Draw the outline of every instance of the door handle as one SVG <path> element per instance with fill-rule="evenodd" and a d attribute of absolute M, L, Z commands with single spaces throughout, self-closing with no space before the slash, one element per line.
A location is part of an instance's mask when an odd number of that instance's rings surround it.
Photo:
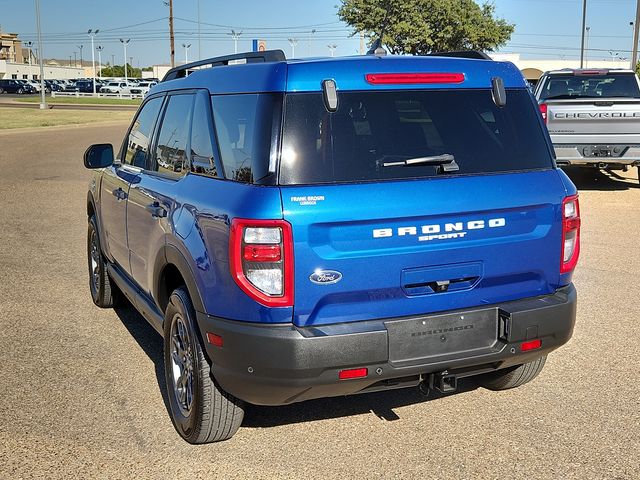
<path fill-rule="evenodd" d="M 167 211 L 157 202 L 155 202 L 151 204 L 146 206 L 145 209 L 149 212 L 150 212 L 152 217 L 157 218 L 162 218 L 167 216 Z"/>
<path fill-rule="evenodd" d="M 124 200 L 128 197 L 127 193 L 120 187 L 112 191 L 112 194 L 119 200 Z"/>

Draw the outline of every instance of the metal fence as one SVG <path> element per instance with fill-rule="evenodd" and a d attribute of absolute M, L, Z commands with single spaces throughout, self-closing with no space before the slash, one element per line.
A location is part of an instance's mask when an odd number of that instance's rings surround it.
<path fill-rule="evenodd" d="M 53 91 L 51 93 L 51 97 L 78 97 L 101 98 L 107 98 L 130 99 L 141 99 L 145 96 L 142 94 L 120 93 L 100 93 L 92 94 L 94 93 L 71 92 Z"/>

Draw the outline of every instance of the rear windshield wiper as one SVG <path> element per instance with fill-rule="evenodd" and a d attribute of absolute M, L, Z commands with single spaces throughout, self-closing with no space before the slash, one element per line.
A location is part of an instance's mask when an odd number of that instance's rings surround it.
<path fill-rule="evenodd" d="M 453 172 L 459 170 L 459 166 L 455 161 L 455 157 L 451 154 L 443 154 L 440 155 L 421 157 L 406 159 L 401 161 L 387 162 L 383 162 L 379 163 L 380 166 L 385 167 L 409 166 L 430 165 L 442 166 L 442 172 Z"/>

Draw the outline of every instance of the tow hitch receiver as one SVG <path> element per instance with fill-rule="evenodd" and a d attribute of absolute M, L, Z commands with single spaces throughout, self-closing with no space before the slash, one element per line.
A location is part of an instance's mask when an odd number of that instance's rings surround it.
<path fill-rule="evenodd" d="M 444 372 L 430 374 L 419 384 L 420 391 L 427 395 L 429 391 L 437 391 L 441 393 L 451 393 L 457 391 L 457 376 L 444 371 Z"/>

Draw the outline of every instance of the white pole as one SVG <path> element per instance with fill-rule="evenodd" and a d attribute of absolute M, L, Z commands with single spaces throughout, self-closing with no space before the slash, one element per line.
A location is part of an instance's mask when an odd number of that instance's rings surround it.
<path fill-rule="evenodd" d="M 99 78 L 103 78 L 101 76 L 101 52 L 103 49 L 102 45 L 95 48 L 98 52 L 98 74 Z"/>
<path fill-rule="evenodd" d="M 41 31 L 40 14 L 40 4 L 39 0 L 35 0 L 36 17 L 37 25 L 37 32 L 39 55 L 40 78 L 41 88 L 41 98 L 40 109 L 45 110 L 47 107 L 45 95 L 44 73 L 43 60 L 43 52 Z"/>
<path fill-rule="evenodd" d="M 200 0 L 197 0 L 197 13 L 198 33 L 198 60 L 202 60 L 201 47 L 201 32 L 200 11 Z"/>
<path fill-rule="evenodd" d="M 182 45 L 185 50 L 185 64 L 188 64 L 188 50 L 191 46 L 191 44 L 187 44 L 183 43 Z"/>
<path fill-rule="evenodd" d="M 121 43 L 123 44 L 124 50 L 124 64 L 125 78 L 125 82 L 128 83 L 128 79 L 127 60 L 127 56 L 126 49 L 127 45 L 130 41 L 130 39 L 124 40 L 125 39 L 120 39 Z"/>
<path fill-rule="evenodd" d="M 96 77 L 95 58 L 94 36 L 97 34 L 99 30 L 97 28 L 94 32 L 90 29 L 88 32 L 88 34 L 91 38 L 92 63 L 93 83 L 93 93 L 95 96 L 96 92 Z"/>

